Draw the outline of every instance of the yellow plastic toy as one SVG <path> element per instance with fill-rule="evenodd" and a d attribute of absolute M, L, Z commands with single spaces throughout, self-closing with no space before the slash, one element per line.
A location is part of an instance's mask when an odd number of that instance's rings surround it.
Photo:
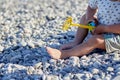
<path fill-rule="evenodd" d="M 89 29 L 91 31 L 96 27 L 89 25 L 85 25 L 73 23 L 72 17 L 68 17 L 65 21 L 62 27 L 64 31 L 65 30 L 68 30 L 71 26 L 84 28 Z"/>

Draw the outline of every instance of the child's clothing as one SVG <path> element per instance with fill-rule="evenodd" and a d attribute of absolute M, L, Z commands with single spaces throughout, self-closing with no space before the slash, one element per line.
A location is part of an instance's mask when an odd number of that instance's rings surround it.
<path fill-rule="evenodd" d="M 106 0 L 89 0 L 89 6 L 94 9 L 98 9 L 97 16 L 97 18 L 99 22 L 99 24 L 111 25 L 114 24 L 120 24 L 120 2 L 118 1 L 112 2 L 114 1 Z M 107 53 L 108 52 L 112 52 L 118 50 L 120 50 L 120 34 L 106 33 L 108 34 L 104 34 L 106 48 Z"/>
<path fill-rule="evenodd" d="M 108 53 L 120 50 L 120 35 L 116 34 L 108 33 L 109 34 L 104 34 L 105 42 L 106 49 L 107 53 Z"/>

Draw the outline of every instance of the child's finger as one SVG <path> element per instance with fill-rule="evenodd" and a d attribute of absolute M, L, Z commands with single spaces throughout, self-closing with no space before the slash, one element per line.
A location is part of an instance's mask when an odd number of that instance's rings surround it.
<path fill-rule="evenodd" d="M 94 30 L 93 30 L 89 32 L 92 33 L 90 34 L 94 35 Z"/>

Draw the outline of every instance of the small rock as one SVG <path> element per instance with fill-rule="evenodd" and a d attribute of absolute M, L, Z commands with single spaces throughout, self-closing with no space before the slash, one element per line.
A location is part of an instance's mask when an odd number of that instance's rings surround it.
<path fill-rule="evenodd" d="M 100 80 L 100 77 L 99 75 L 93 75 L 93 77 L 95 80 L 99 80 L 98 79 Z"/>
<path fill-rule="evenodd" d="M 115 53 L 113 59 L 113 60 L 118 61 L 120 60 L 120 58 L 118 53 Z"/>
<path fill-rule="evenodd" d="M 8 79 L 11 80 L 16 80 L 14 79 Z"/>
<path fill-rule="evenodd" d="M 14 62 L 19 60 L 22 56 L 20 55 L 21 54 L 17 55 L 11 58 L 10 61 L 10 62 Z"/>
<path fill-rule="evenodd" d="M 120 71 L 119 70 L 116 74 L 116 75 L 120 75 Z"/>
<path fill-rule="evenodd" d="M 79 57 L 73 56 L 69 58 L 71 63 L 71 65 L 76 66 L 76 65 L 80 67 L 79 61 Z"/>
<path fill-rule="evenodd" d="M 46 80 L 47 75 L 43 74 L 42 76 L 42 80 Z"/>
<path fill-rule="evenodd" d="M 42 67 L 42 62 L 40 62 L 34 65 L 35 70 L 36 69 L 41 69 Z"/>
<path fill-rule="evenodd" d="M 100 67 L 101 63 L 100 63 L 97 61 L 93 63 L 93 67 L 98 68 Z"/>
<path fill-rule="evenodd" d="M 111 80 L 112 76 L 108 74 L 107 74 L 104 80 Z"/>
<path fill-rule="evenodd" d="M 120 68 L 115 68 L 115 72 L 120 72 Z"/>
<path fill-rule="evenodd" d="M 28 74 L 34 74 L 32 73 L 36 70 L 31 66 L 30 67 L 29 66 L 27 70 Z"/>
<path fill-rule="evenodd" d="M 45 69 L 49 67 L 50 65 L 50 64 L 46 62 L 47 63 L 43 63 L 43 68 L 45 68 Z"/>
<path fill-rule="evenodd" d="M 114 65 L 114 69 L 116 69 L 120 68 L 120 64 L 116 64 L 118 65 Z"/>
<path fill-rule="evenodd" d="M 40 69 L 35 69 L 34 74 L 39 74 L 40 75 L 44 74 L 42 70 Z"/>
<path fill-rule="evenodd" d="M 22 46 L 26 46 L 27 44 L 25 41 L 21 41 L 21 44 Z"/>
<path fill-rule="evenodd" d="M 92 79 L 93 75 L 92 74 L 88 72 L 89 73 L 85 73 L 85 77 L 90 80 L 91 77 Z"/>
<path fill-rule="evenodd" d="M 113 67 L 109 67 L 108 66 L 107 71 L 111 71 L 110 72 L 114 70 L 114 68 Z"/>
<path fill-rule="evenodd" d="M 69 36 L 74 36 L 76 32 L 74 31 L 68 31 L 67 34 Z"/>
<path fill-rule="evenodd" d="M 120 75 L 116 76 L 113 80 L 120 80 L 120 76 L 118 76 Z"/>
<path fill-rule="evenodd" d="M 75 78 L 79 80 L 82 80 L 82 78 L 84 75 L 85 74 L 77 73 L 79 74 L 75 74 Z"/>
<path fill-rule="evenodd" d="M 30 40 L 27 44 L 28 44 L 28 46 L 32 47 L 30 48 L 35 48 L 34 42 L 33 44 Z"/>
<path fill-rule="evenodd" d="M 105 77 L 106 76 L 105 73 L 101 72 L 100 71 L 100 76 L 102 79 L 103 80 Z"/>
<path fill-rule="evenodd" d="M 99 72 L 99 70 L 95 68 L 93 68 L 92 71 L 93 74 L 98 74 Z"/>
<path fill-rule="evenodd" d="M 50 59 L 49 62 L 50 64 L 55 65 L 56 65 L 56 60 L 54 59 Z"/>
<path fill-rule="evenodd" d="M 63 78 L 63 80 L 71 80 L 69 75 L 65 75 Z"/>
<path fill-rule="evenodd" d="M 58 76 L 52 75 L 49 76 L 48 75 L 46 80 L 59 80 Z"/>
<path fill-rule="evenodd" d="M 4 63 L 0 63 L 0 68 L 2 68 L 5 64 Z"/>
<path fill-rule="evenodd" d="M 86 55 L 85 55 L 81 57 L 81 59 L 86 60 L 88 59 Z"/>
<path fill-rule="evenodd" d="M 4 49 L 4 47 L 0 45 L 0 51 L 1 53 Z"/>

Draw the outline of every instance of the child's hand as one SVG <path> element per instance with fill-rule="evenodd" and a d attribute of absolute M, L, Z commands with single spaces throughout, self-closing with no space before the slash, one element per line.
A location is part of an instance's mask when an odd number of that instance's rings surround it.
<path fill-rule="evenodd" d="M 101 34 L 105 33 L 105 27 L 106 29 L 105 25 L 98 25 L 92 32 L 93 35 L 97 34 Z"/>

